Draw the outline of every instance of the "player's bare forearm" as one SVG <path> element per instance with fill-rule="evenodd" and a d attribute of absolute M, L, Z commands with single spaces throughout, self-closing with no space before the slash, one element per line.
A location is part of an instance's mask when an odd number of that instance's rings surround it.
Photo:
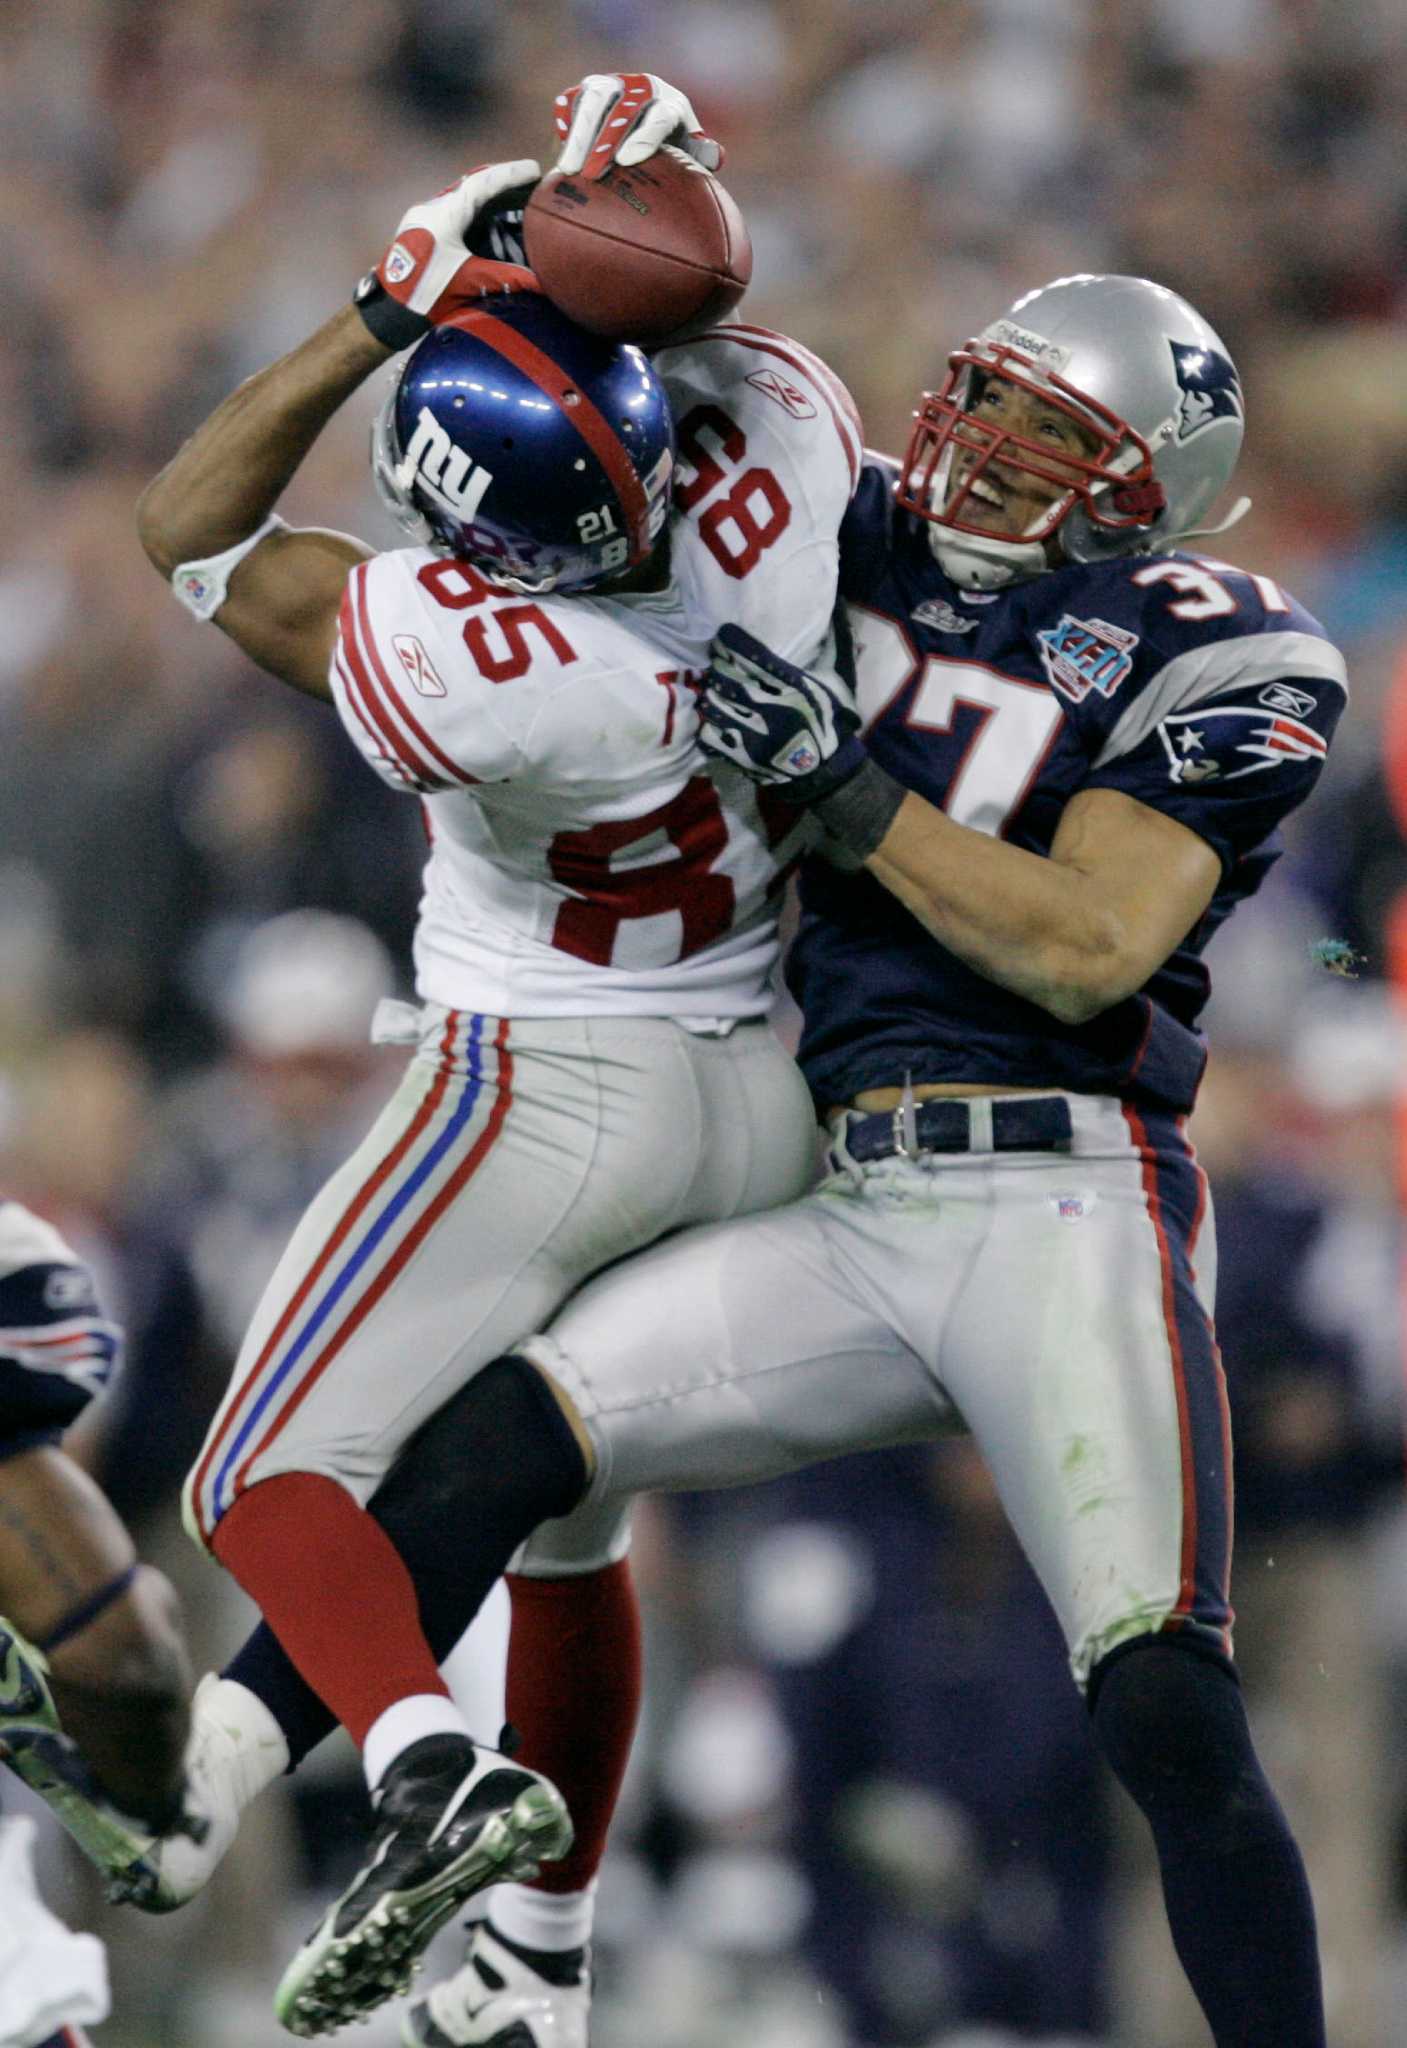
<path fill-rule="evenodd" d="M 372 336 L 355 307 L 340 310 L 307 341 L 241 385 L 206 419 L 138 501 L 138 531 L 153 565 L 168 576 L 182 565 L 208 561 L 256 534 L 331 415 L 393 352 Z M 292 531 L 274 526 L 234 567 L 214 620 L 257 664 L 309 695 L 329 697 L 328 671 L 347 574 L 370 550 L 348 536 L 311 529 Z"/>
<path fill-rule="evenodd" d="M 867 867 L 946 947 L 975 970 L 1068 1023 L 1081 1023 L 1140 988 L 1203 913 L 1221 871 L 1212 849 L 1178 823 L 1111 791 L 1087 792 L 1071 801 L 1047 858 L 957 824 L 916 794 L 908 795 Z"/>
<path fill-rule="evenodd" d="M 213 556 L 246 537 L 263 522 L 335 410 L 393 353 L 372 336 L 354 306 L 342 308 L 304 343 L 239 386 L 202 424 L 144 492 L 138 506 L 138 529 L 143 546 L 156 567 L 167 576 L 181 563 Z"/>

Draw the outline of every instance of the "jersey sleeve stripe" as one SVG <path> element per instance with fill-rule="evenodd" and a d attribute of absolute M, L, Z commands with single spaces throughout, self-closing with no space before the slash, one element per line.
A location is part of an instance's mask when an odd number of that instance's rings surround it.
<path fill-rule="evenodd" d="M 796 373 L 808 379 L 829 408 L 850 470 L 852 494 L 858 483 L 863 449 L 863 429 L 852 397 L 839 377 L 822 361 L 801 344 L 765 328 L 730 322 L 707 331 L 781 360 Z"/>
<path fill-rule="evenodd" d="M 357 683 L 349 661 L 339 654 L 335 662 L 335 668 L 352 711 L 367 735 L 371 753 L 384 765 L 400 786 L 423 795 L 439 792 L 450 786 L 445 778 L 432 775 L 426 770 L 409 766 L 398 743 L 394 727 L 378 704 L 368 701 L 368 693 Z"/>
<path fill-rule="evenodd" d="M 649 548 L 649 504 L 643 484 L 618 435 L 582 390 L 546 355 L 515 329 L 484 310 L 473 315 L 473 334 L 530 377 L 557 408 L 562 408 L 568 390 L 574 394 L 569 419 L 602 466 L 618 498 L 629 525 L 633 560 Z"/>
<path fill-rule="evenodd" d="M 395 777 L 399 784 L 423 790 L 419 779 L 408 785 L 406 772 L 399 760 L 390 755 L 380 732 L 373 722 L 363 703 L 360 691 L 339 645 L 334 655 L 332 673 L 350 712 L 366 736 L 367 750 L 377 763 L 383 764 Z"/>
<path fill-rule="evenodd" d="M 339 668 L 364 728 L 375 728 L 375 748 L 413 789 L 423 791 L 444 786 L 398 732 L 377 688 L 357 641 L 357 626 L 351 580 L 341 606 Z"/>
<path fill-rule="evenodd" d="M 409 709 L 394 682 L 371 630 L 367 596 L 367 572 L 370 564 L 363 564 L 352 572 L 348 588 L 354 591 L 360 645 L 364 645 L 390 708 L 402 726 L 408 729 L 419 746 L 437 767 L 431 771 L 432 779 L 438 769 L 450 781 L 466 786 L 476 786 L 479 779 L 442 750 Z"/>
<path fill-rule="evenodd" d="M 437 745 L 408 708 L 393 681 L 370 627 L 366 591 L 367 563 L 352 571 L 343 607 L 343 644 L 349 663 L 397 758 L 414 774 L 420 787 L 441 789 L 452 783 L 473 787 L 479 779 L 461 767 Z M 378 715 L 383 709 L 390 719 Z M 413 734 L 413 743 L 404 737 Z M 352 630 L 346 631 L 350 617 Z"/>

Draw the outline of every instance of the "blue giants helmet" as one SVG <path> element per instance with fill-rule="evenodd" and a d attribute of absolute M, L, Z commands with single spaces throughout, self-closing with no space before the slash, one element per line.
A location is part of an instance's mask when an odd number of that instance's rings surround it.
<path fill-rule="evenodd" d="M 584 591 L 637 565 L 648 556 L 668 517 L 674 456 L 673 422 L 664 388 L 640 349 L 589 335 L 537 294 L 519 293 L 475 304 L 434 329 L 410 353 L 373 429 L 372 466 L 380 495 L 398 522 L 421 543 L 467 561 L 498 586 L 527 593 Z"/>

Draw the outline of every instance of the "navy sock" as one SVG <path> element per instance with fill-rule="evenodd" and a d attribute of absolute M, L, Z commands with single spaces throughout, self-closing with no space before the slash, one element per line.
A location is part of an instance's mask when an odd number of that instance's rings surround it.
<path fill-rule="evenodd" d="M 1121 1647 L 1098 1667 L 1091 1699 L 1094 1727 L 1113 1768 L 1148 1820 L 1155 1840 L 1173 1943 L 1220 2048 L 1325 2048 L 1326 2039 L 1313 1904 L 1299 1850 L 1256 1756 L 1235 1674 L 1224 1661 L 1165 1638 L 1149 1638 Z"/>
<path fill-rule="evenodd" d="M 520 1544 L 541 1521 L 566 1515 L 578 1502 L 587 1483 L 583 1454 L 545 1379 L 525 1361 L 511 1354 L 484 1367 L 416 1436 L 368 1504 L 368 1510 L 392 1540 L 415 1584 L 423 1631 L 437 1662 L 449 1655 Z M 260 1623 L 221 1673 L 251 1689 L 273 1713 L 289 1745 L 291 1770 L 338 1724 L 331 1711 L 297 1671 L 268 1625 Z"/>

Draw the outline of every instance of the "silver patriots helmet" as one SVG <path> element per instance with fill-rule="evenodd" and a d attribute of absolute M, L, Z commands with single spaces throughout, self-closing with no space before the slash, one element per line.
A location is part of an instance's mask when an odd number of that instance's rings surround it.
<path fill-rule="evenodd" d="M 899 505 L 928 521 L 932 548 L 943 570 L 963 588 L 992 589 L 1042 573 L 1060 560 L 1082 562 L 1167 548 L 1197 533 L 1223 531 L 1248 508 L 1246 499 L 1215 529 L 1198 525 L 1232 475 L 1243 437 L 1244 411 L 1239 375 L 1220 337 L 1184 299 L 1147 279 L 1081 273 L 1030 292 L 949 358 L 947 380 L 922 398 L 898 486 Z M 1005 379 L 1076 419 L 1089 454 L 1053 456 L 1050 447 L 972 411 L 991 378 Z M 995 527 L 989 508 L 995 487 L 982 481 L 995 464 L 997 477 L 1016 470 L 1052 489 L 1051 502 L 1018 537 Z"/>

